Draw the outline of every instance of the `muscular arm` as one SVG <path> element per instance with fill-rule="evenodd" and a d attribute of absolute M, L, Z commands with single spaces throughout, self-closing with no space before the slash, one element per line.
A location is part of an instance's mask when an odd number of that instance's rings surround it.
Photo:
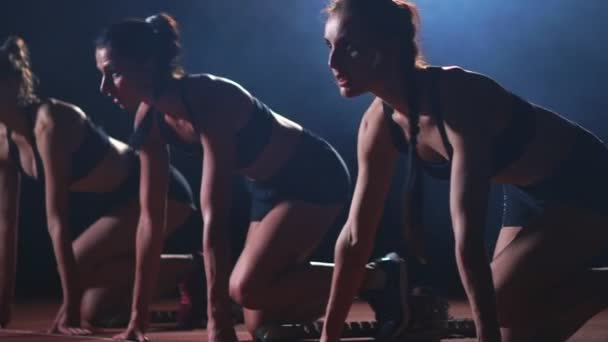
<path fill-rule="evenodd" d="M 68 202 L 69 180 L 69 174 L 71 167 L 70 153 L 67 142 L 61 131 L 62 124 L 52 117 L 50 108 L 44 107 L 39 110 L 39 119 L 34 133 L 37 137 L 36 143 L 40 152 L 44 170 L 37 170 L 39 178 L 43 171 L 45 182 L 45 196 L 47 224 L 56 260 L 63 291 L 63 302 L 68 320 L 67 325 L 76 326 L 80 325 L 79 318 L 81 289 L 79 282 L 78 271 L 73 251 L 68 220 L 69 212 Z"/>
<path fill-rule="evenodd" d="M 205 136 L 203 143 L 205 159 L 203 165 L 200 199 L 204 225 L 203 230 L 203 241 L 204 261 L 207 279 L 208 299 L 208 313 L 210 317 L 223 316 L 227 312 L 216 312 L 227 310 L 229 277 L 231 268 L 230 264 L 229 237 L 227 229 L 231 199 L 231 180 L 233 175 L 234 155 L 235 148 L 233 139 L 218 135 Z"/>
<path fill-rule="evenodd" d="M 328 305 L 326 311 L 324 331 L 322 341 L 338 341 L 341 334 L 342 328 L 353 299 L 359 290 L 363 279 L 365 263 L 369 260 L 373 248 L 375 233 L 383 213 L 385 199 L 389 189 L 397 153 L 390 139 L 390 134 L 382 113 L 382 106 L 380 100 L 375 100 L 364 115 L 359 131 L 357 151 L 358 161 L 358 174 L 354 194 L 347 221 L 342 230 L 336 243 L 335 254 L 335 266 Z"/>
<path fill-rule="evenodd" d="M 234 176 L 236 156 L 236 144 L 233 124 L 228 118 L 248 110 L 251 101 L 239 86 L 225 80 L 219 79 L 213 82 L 212 88 L 218 100 L 211 106 L 213 110 L 201 118 L 201 141 L 204 152 L 200 197 L 201 206 L 204 225 L 203 229 L 203 241 L 204 261 L 207 280 L 208 314 L 213 323 L 220 327 L 227 325 L 230 321 L 228 303 L 229 277 L 231 272 L 228 229 L 231 198 L 232 177 Z"/>
<path fill-rule="evenodd" d="M 131 319 L 132 323 L 136 322 L 145 325 L 147 321 L 148 307 L 152 297 L 152 292 L 155 287 L 160 261 L 160 257 L 166 229 L 166 215 L 169 168 L 169 158 L 166 144 L 159 131 L 156 123 L 154 123 L 148 136 L 143 144 L 139 153 L 140 165 L 140 190 L 139 194 L 140 206 L 140 215 L 136 235 L 136 257 Z M 147 113 L 149 108 L 143 104 L 138 110 L 136 121 L 140 121 L 144 114 L 152 115 L 152 112 Z"/>
<path fill-rule="evenodd" d="M 5 327 L 10 321 L 10 307 L 14 293 L 17 244 L 18 210 L 20 188 L 18 172 L 15 167 L 4 157 L 0 162 L 0 327 Z M 3 149 L 2 154 L 8 155 L 8 148 Z"/>
<path fill-rule="evenodd" d="M 450 209 L 455 240 L 455 253 L 459 274 L 469 300 L 480 341 L 496 341 L 500 339 L 498 328 L 494 290 L 489 260 L 484 244 L 484 232 L 491 175 L 492 147 L 491 119 L 495 106 L 492 102 L 495 86 L 491 81 L 478 75 L 457 73 L 447 79 L 447 87 L 459 87 L 467 90 L 460 94 L 459 98 L 448 98 L 449 110 L 446 114 L 447 134 L 453 149 L 450 191 Z M 483 95 L 482 99 L 473 97 L 474 94 Z"/>
<path fill-rule="evenodd" d="M 497 323 L 494 291 L 489 261 L 484 244 L 484 230 L 489 187 L 488 157 L 487 144 L 480 144 L 475 147 L 471 147 L 472 141 L 461 143 L 466 146 L 455 144 L 452 166 L 452 173 L 450 191 L 450 208 L 455 240 L 455 254 L 460 277 L 468 297 L 476 324 L 479 336 L 483 336 L 484 332 L 479 329 L 497 329 Z"/>

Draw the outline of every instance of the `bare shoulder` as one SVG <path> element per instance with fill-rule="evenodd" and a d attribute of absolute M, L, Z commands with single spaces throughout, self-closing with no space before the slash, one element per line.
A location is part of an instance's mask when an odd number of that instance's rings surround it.
<path fill-rule="evenodd" d="M 446 67 L 441 67 L 442 70 L 440 80 L 442 86 L 449 87 L 455 89 L 463 89 L 473 91 L 489 90 L 499 85 L 498 83 L 487 75 L 477 72 L 465 69 L 458 66 L 448 66 Z"/>
<path fill-rule="evenodd" d="M 58 115 L 64 117 L 70 115 L 83 118 L 87 118 L 86 113 L 78 106 L 72 103 L 52 98 L 50 98 L 42 104 L 40 108 L 41 109 L 51 110 Z"/>
<path fill-rule="evenodd" d="M 363 115 L 359 129 L 357 143 L 357 149 L 360 160 L 374 159 L 379 158 L 381 154 L 388 156 L 388 152 L 395 152 L 390 136 L 388 125 L 384 116 L 384 109 L 383 102 L 380 98 L 375 98 Z"/>
<path fill-rule="evenodd" d="M 364 113 L 362 118 L 359 130 L 359 136 L 366 135 L 376 130 L 383 124 L 384 120 L 384 113 L 383 102 L 380 98 L 376 97 L 371 103 L 367 109 Z"/>
<path fill-rule="evenodd" d="M 221 124 L 223 120 L 218 120 L 218 115 L 225 118 L 229 118 L 228 122 L 240 122 L 243 116 L 249 113 L 252 107 L 252 96 L 245 88 L 235 81 L 223 77 L 210 74 L 198 74 L 196 75 L 189 75 L 186 81 L 186 91 L 185 95 L 191 109 L 200 121 L 208 125 L 212 125 Z M 208 118 L 213 118 L 213 120 L 205 120 Z"/>
<path fill-rule="evenodd" d="M 446 125 L 448 136 L 454 148 L 466 139 L 477 143 L 490 141 L 497 131 L 500 131 L 507 118 L 504 114 L 504 108 L 508 108 L 510 99 L 507 92 L 493 79 L 483 74 L 458 67 L 443 67 L 439 79 L 439 95 L 441 106 L 441 114 Z"/>
<path fill-rule="evenodd" d="M 40 104 L 37 110 L 37 117 L 41 124 L 48 124 L 57 123 L 64 124 L 70 121 L 79 120 L 84 120 L 88 119 L 86 113 L 79 107 L 71 103 L 56 99 L 50 98 Z"/>
<path fill-rule="evenodd" d="M 199 74 L 189 74 L 183 77 L 183 81 L 186 82 L 186 87 L 188 91 L 195 90 L 203 90 L 208 87 L 213 83 L 213 75 L 205 73 Z"/>
<path fill-rule="evenodd" d="M 507 93 L 501 85 L 493 79 L 484 74 L 468 70 L 455 66 L 449 67 L 442 67 L 439 79 L 439 89 L 442 106 L 445 112 L 444 116 L 448 122 L 455 119 L 467 117 L 477 120 L 482 116 L 489 117 L 488 112 L 492 112 L 504 104 L 504 101 L 508 101 Z"/>
<path fill-rule="evenodd" d="M 62 138 L 62 140 L 69 140 L 72 138 L 77 138 L 80 134 L 73 134 L 82 126 L 82 122 L 88 119 L 84 111 L 76 105 L 63 101 L 55 99 L 48 99 L 40 104 L 36 110 L 36 123 L 34 129 L 34 133 L 37 139 L 46 139 L 51 135 Z"/>
<path fill-rule="evenodd" d="M 251 94 L 241 85 L 235 81 L 227 78 L 211 74 L 198 74 L 194 75 L 189 75 L 186 81 L 188 84 L 188 88 L 191 92 L 195 92 L 206 97 L 210 100 L 214 100 L 216 101 L 224 99 L 234 100 L 240 98 L 250 98 Z"/>

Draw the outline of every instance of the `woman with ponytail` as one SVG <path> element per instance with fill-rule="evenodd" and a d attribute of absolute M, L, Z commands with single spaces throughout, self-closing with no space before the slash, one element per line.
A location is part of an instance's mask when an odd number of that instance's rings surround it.
<path fill-rule="evenodd" d="M 326 10 L 325 39 L 329 48 L 329 65 L 342 96 L 351 98 L 368 92 L 377 96 L 362 117 L 358 138 L 358 175 L 348 220 L 336 245 L 336 265 L 322 339 L 326 342 L 338 340 L 342 326 L 371 250 L 398 152 L 408 153 L 410 161 L 407 195 L 407 236 L 416 236 L 415 230 L 420 227 L 420 212 L 411 209 L 420 202 L 416 195 L 419 168 L 450 182 L 450 210 L 455 241 L 455 255 L 461 280 L 468 297 L 476 327 L 478 341 L 500 341 L 520 341 L 555 341 L 567 339 L 588 319 L 606 306 L 608 275 L 586 270 L 587 262 L 608 245 L 608 180 L 608 149 L 598 138 L 585 129 L 549 110 L 533 104 L 513 94 L 488 77 L 456 67 L 428 67 L 422 60 L 417 41 L 417 13 L 414 5 L 398 0 L 332 0 Z M 504 184 L 505 194 L 503 225 L 492 261 L 487 260 L 483 235 L 490 183 Z"/>
<path fill-rule="evenodd" d="M 190 250 L 180 250 L 181 246 L 170 245 L 168 238 L 181 236 L 181 241 L 191 239 L 193 231 L 181 226 L 194 211 L 191 191 L 185 180 L 175 169 L 171 169 L 167 205 L 167 220 L 153 232 L 138 229 L 139 207 L 139 162 L 136 152 L 124 143 L 108 136 L 88 118 L 82 110 L 73 104 L 37 95 L 27 47 L 22 39 L 10 36 L 0 50 L 0 326 L 5 327 L 10 321 L 10 309 L 15 281 L 16 246 L 21 178 L 29 178 L 44 190 L 48 231 L 51 239 L 62 287 L 63 301 L 52 328 L 52 332 L 71 335 L 88 334 L 89 330 L 81 329 L 81 320 L 90 323 L 129 312 L 129 299 L 134 291 L 133 307 L 146 307 L 155 284 L 151 283 L 133 285 L 133 278 L 140 279 L 143 272 L 159 272 L 159 254 L 164 242 L 169 252 L 191 252 L 198 246 L 192 245 Z M 69 198 L 71 194 L 80 195 L 98 218 L 72 242 L 72 236 L 79 234 L 70 225 L 69 215 L 71 211 Z M 187 265 L 172 265 L 164 280 L 175 283 L 177 272 L 187 269 Z M 135 246 L 148 256 L 145 260 L 135 259 Z"/>
<path fill-rule="evenodd" d="M 234 81 L 208 74 L 187 75 L 179 65 L 180 40 L 175 20 L 166 14 L 159 14 L 144 20 L 126 20 L 110 26 L 97 40 L 96 59 L 98 68 L 102 75 L 101 90 L 128 111 L 135 112 L 135 127 L 142 163 L 142 188 L 149 195 L 141 198 L 142 222 L 154 226 L 165 219 L 156 195 L 166 187 L 167 145 L 191 151 L 202 167 L 200 199 L 202 211 L 204 261 L 207 279 L 209 341 L 237 341 L 230 314 L 229 297 L 243 306 L 247 328 L 253 332 L 263 324 L 290 321 L 310 320 L 322 313 L 331 278 L 331 269 L 313 267 L 306 261 L 332 224 L 347 201 L 350 193 L 349 174 L 341 157 L 327 142 L 271 109 Z M 249 230 L 244 248 L 235 266 L 230 265 L 229 234 L 230 185 L 235 174 L 245 176 L 252 199 Z"/>

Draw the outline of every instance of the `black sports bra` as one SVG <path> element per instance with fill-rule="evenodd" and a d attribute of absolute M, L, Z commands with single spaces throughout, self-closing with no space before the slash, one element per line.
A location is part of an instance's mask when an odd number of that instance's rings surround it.
<path fill-rule="evenodd" d="M 87 118 L 85 122 L 83 139 L 79 147 L 72 153 L 71 160 L 71 171 L 70 178 L 71 182 L 75 182 L 83 178 L 101 162 L 110 148 L 110 140 L 107 134 L 100 128 Z M 44 182 L 44 169 L 42 161 L 33 132 L 34 128 L 34 111 L 39 107 L 33 107 L 25 112 L 30 130 L 29 139 L 34 155 L 37 177 L 33 177 L 25 172 L 21 163 L 17 146 L 12 139 L 12 131 L 7 128 L 7 137 L 9 148 L 9 155 L 11 159 L 16 165 L 21 173 L 32 180 Z"/>
<path fill-rule="evenodd" d="M 236 133 L 237 143 L 237 168 L 242 169 L 248 166 L 254 161 L 269 142 L 274 120 L 271 110 L 263 103 L 256 98 L 252 96 L 253 108 L 249 121 Z M 139 149 L 148 135 L 155 117 L 161 133 L 169 144 L 181 150 L 191 154 L 202 154 L 202 147 L 199 142 L 193 143 L 184 142 L 166 122 L 162 113 L 152 108 L 142 120 L 129 140 L 129 144 L 135 149 Z M 194 112 L 187 99 L 185 93 L 185 81 L 180 82 L 180 91 L 182 100 L 187 111 L 188 119 L 192 125 L 196 124 Z"/>
<path fill-rule="evenodd" d="M 520 158 L 529 143 L 535 135 L 536 126 L 534 112 L 535 106 L 511 93 L 513 106 L 511 121 L 508 125 L 496 139 L 494 146 L 493 155 L 492 175 L 496 175 L 516 160 Z M 444 147 L 450 156 L 450 160 L 439 162 L 429 162 L 417 157 L 422 168 L 433 177 L 441 179 L 449 179 L 453 149 L 448 140 L 441 108 L 439 85 L 440 73 L 444 70 L 439 67 L 429 67 L 431 74 L 431 110 L 436 119 L 437 125 Z M 384 115 L 389 125 L 393 143 L 401 153 L 408 153 L 409 147 L 401 128 L 392 118 L 393 109 L 383 102 Z"/>

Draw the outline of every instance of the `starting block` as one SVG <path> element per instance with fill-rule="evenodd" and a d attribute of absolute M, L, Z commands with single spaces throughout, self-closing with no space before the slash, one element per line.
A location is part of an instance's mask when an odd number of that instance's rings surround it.
<path fill-rule="evenodd" d="M 452 319 L 439 322 L 434 322 L 432 327 L 407 329 L 399 338 L 398 341 L 435 342 L 443 339 L 472 338 L 476 336 L 474 321 L 465 319 L 461 320 Z M 275 342 L 302 341 L 319 339 L 323 328 L 323 322 L 318 321 L 308 324 L 286 324 L 261 328 L 256 331 L 254 338 L 254 342 Z M 341 338 L 374 338 L 378 329 L 378 323 L 375 321 L 355 321 L 345 323 Z"/>

